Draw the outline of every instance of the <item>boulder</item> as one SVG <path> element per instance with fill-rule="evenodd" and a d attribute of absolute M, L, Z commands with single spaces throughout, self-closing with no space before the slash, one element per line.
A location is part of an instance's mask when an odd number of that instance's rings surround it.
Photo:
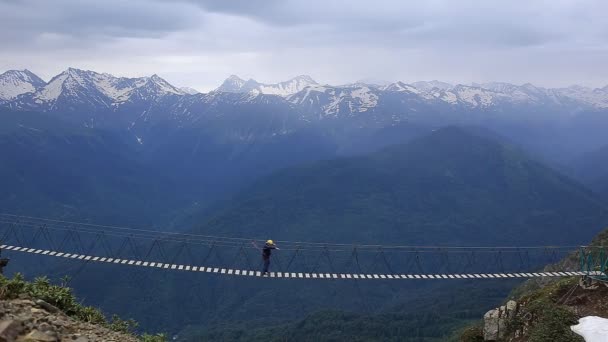
<path fill-rule="evenodd" d="M 38 330 L 34 330 L 29 333 L 22 339 L 20 339 L 20 341 L 27 342 L 55 342 L 57 341 L 57 337 L 52 334 L 45 332 L 43 332 Z"/>
<path fill-rule="evenodd" d="M 483 333 L 485 341 L 496 341 L 499 337 L 500 313 L 500 309 L 494 309 L 487 312 L 484 316 L 484 324 Z"/>
<path fill-rule="evenodd" d="M 14 341 L 17 336 L 23 331 L 23 325 L 21 321 L 13 320 L 4 320 L 0 322 L 0 342 L 5 342 Z"/>
<path fill-rule="evenodd" d="M 36 305 L 46 310 L 47 312 L 51 313 L 55 313 L 61 310 L 58 309 L 58 308 L 42 300 L 38 299 L 35 302 Z"/>
<path fill-rule="evenodd" d="M 518 306 L 516 301 L 509 301 L 505 305 L 487 312 L 484 316 L 484 327 L 483 332 L 485 341 L 495 341 L 504 337 L 509 321 L 517 315 Z"/>

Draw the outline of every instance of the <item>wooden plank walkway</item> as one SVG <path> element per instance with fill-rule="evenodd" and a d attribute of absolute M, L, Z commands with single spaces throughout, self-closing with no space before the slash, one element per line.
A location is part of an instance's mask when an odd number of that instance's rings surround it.
<path fill-rule="evenodd" d="M 46 256 L 75 259 L 90 262 L 106 263 L 140 267 L 145 267 L 183 272 L 211 273 L 230 276 L 280 278 L 315 279 L 373 280 L 399 279 L 422 280 L 437 279 L 444 280 L 467 279 L 503 279 L 549 277 L 588 276 L 599 276 L 604 274 L 598 271 L 591 272 L 571 271 L 547 272 L 519 273 L 480 273 L 458 274 L 361 274 L 339 273 L 314 273 L 292 272 L 271 272 L 264 277 L 260 271 L 203 266 L 176 264 L 169 264 L 160 262 L 103 257 L 68 253 L 55 251 L 8 245 L 0 245 L 1 250 L 29 253 Z"/>

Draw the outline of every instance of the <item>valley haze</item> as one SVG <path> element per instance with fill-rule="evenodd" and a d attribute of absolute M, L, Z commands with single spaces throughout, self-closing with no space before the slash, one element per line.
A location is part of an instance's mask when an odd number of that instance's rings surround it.
<path fill-rule="evenodd" d="M 0 340 L 105 342 L 109 339 L 146 342 L 251 341 L 582 342 L 582 334 L 593 335 L 608 319 L 608 167 L 608 1 L 598 0 L 494 0 L 372 1 L 271 0 L 0 0 L 0 274 Z"/>

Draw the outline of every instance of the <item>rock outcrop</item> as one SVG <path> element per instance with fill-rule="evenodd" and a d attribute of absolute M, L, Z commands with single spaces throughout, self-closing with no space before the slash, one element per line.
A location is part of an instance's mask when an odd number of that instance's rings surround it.
<path fill-rule="evenodd" d="M 123 342 L 138 342 L 136 337 L 115 332 L 104 327 L 74 320 L 63 313 L 58 309 L 47 303 L 39 300 L 35 301 L 28 299 L 0 300 L 0 342 L 57 342 L 61 341 L 84 342 L 110 341 Z"/>
<path fill-rule="evenodd" d="M 506 303 L 506 305 L 500 307 L 489 311 L 484 315 L 484 322 L 483 333 L 485 341 L 496 341 L 503 338 L 505 334 L 509 320 L 513 319 L 517 314 L 518 305 L 517 302 L 511 300 Z"/>
<path fill-rule="evenodd" d="M 477 341 L 482 338 L 486 341 L 524 342 L 528 340 L 533 333 L 539 336 L 551 336 L 560 332 L 571 335 L 570 327 L 581 317 L 589 316 L 608 317 L 608 283 L 587 278 L 571 279 L 544 285 L 530 293 L 518 298 L 518 301 L 510 300 L 504 305 L 489 311 L 484 315 L 483 326 L 473 340 L 470 336 L 466 339 L 461 337 L 461 341 Z M 575 340 L 576 336 L 570 336 Z M 571 330 L 578 333 L 576 329 Z"/>

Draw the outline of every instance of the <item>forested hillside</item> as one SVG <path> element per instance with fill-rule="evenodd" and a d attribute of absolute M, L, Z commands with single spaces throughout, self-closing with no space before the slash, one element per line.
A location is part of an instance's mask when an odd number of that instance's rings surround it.
<path fill-rule="evenodd" d="M 204 234 L 270 238 L 278 240 L 328 241 L 357 243 L 468 245 L 486 244 L 499 245 L 563 244 L 582 243 L 607 224 L 606 206 L 598 197 L 577 183 L 540 164 L 516 149 L 452 126 L 404 145 L 396 146 L 366 156 L 325 161 L 283 170 L 266 177 L 219 207 L 216 214 L 191 232 Z M 358 315 L 365 312 L 366 302 L 373 298 L 370 315 L 398 310 L 399 315 L 426 315 L 425 306 L 412 305 L 419 300 L 440 292 L 445 298 L 444 312 L 468 312 L 464 316 L 469 317 L 505 294 L 516 282 L 503 281 L 483 283 L 494 290 L 470 300 L 459 301 L 457 294 L 471 286 L 470 282 L 389 283 L 359 284 L 325 283 L 291 280 L 280 282 L 251 279 L 245 284 L 229 277 L 189 277 L 185 275 L 142 272 L 147 285 L 144 289 L 124 282 L 119 291 L 107 290 L 99 304 L 121 311 L 123 301 L 137 302 L 137 319 L 147 326 L 158 326 L 170 331 L 189 325 L 217 329 L 230 321 L 245 325 L 260 321 L 270 325 L 298 319 L 322 309 L 343 309 Z M 160 305 L 171 307 L 171 320 L 161 319 L 150 313 Z M 102 281 L 104 273 L 88 275 L 87 282 Z M 223 252 L 234 257 L 238 251 L 224 248 Z M 115 281 L 121 285 L 127 278 Z"/>

